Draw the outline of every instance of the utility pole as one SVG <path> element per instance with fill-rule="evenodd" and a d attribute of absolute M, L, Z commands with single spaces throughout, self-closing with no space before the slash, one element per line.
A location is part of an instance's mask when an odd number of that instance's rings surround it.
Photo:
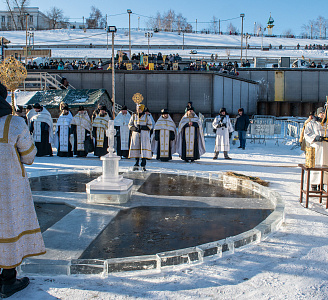
<path fill-rule="evenodd" d="M 138 33 L 140 29 L 140 15 L 138 18 Z"/>
<path fill-rule="evenodd" d="M 183 34 L 183 43 L 182 50 L 184 50 L 184 31 Z"/>
<path fill-rule="evenodd" d="M 148 39 L 148 55 L 149 57 L 149 52 L 150 42 L 150 38 L 153 37 L 153 33 L 151 32 L 147 32 L 146 34 L 145 32 L 145 37 L 149 38 Z"/>
<path fill-rule="evenodd" d="M 243 21 L 245 14 L 241 13 L 243 14 L 240 14 L 241 20 L 241 55 L 240 60 L 242 65 L 242 56 L 243 40 Z"/>
<path fill-rule="evenodd" d="M 311 23 L 311 38 L 312 40 L 313 30 L 313 25 Z"/>
<path fill-rule="evenodd" d="M 221 34 L 220 23 L 220 18 L 219 21 L 219 36 Z"/>
<path fill-rule="evenodd" d="M 113 118 L 115 118 L 115 103 L 116 105 L 115 98 L 115 64 L 114 47 L 114 35 L 117 30 L 115 26 L 108 26 L 108 32 L 111 32 L 112 34 L 112 94 L 113 112 Z"/>
<path fill-rule="evenodd" d="M 254 22 L 254 37 L 256 34 L 256 22 Z"/>
<path fill-rule="evenodd" d="M 132 11 L 131 9 L 127 9 L 127 12 L 129 16 L 129 58 L 131 61 L 131 20 L 130 18 Z"/>
<path fill-rule="evenodd" d="M 28 42 L 28 18 L 29 14 L 27 13 L 25 13 L 26 25 L 26 47 L 25 51 L 26 49 L 25 54 L 25 65 L 27 66 L 28 49 L 28 44 L 27 46 Z"/>
<path fill-rule="evenodd" d="M 196 34 L 197 32 L 197 18 L 196 20 Z"/>

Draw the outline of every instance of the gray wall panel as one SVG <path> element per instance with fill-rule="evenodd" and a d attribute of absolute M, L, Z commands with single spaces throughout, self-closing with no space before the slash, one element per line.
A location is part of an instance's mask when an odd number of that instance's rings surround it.
<path fill-rule="evenodd" d="M 214 86 L 213 91 L 214 89 L 213 102 L 213 114 L 217 114 L 219 111 L 222 106 L 223 108 L 223 93 L 224 87 L 223 85 L 224 77 L 220 76 L 214 76 Z"/>
<path fill-rule="evenodd" d="M 326 96 L 328 96 L 328 72 L 324 71 L 323 71 L 319 73 L 319 101 L 321 102 L 325 102 L 326 100 Z"/>
<path fill-rule="evenodd" d="M 83 81 L 81 88 L 82 89 L 101 89 L 103 81 L 102 82 L 103 77 L 103 73 L 83 73 L 83 77 L 82 81 Z"/>
<path fill-rule="evenodd" d="M 241 107 L 241 84 L 243 83 L 242 81 L 238 81 L 234 80 L 233 83 L 233 94 L 232 107 L 232 111 L 231 111 L 227 113 L 233 114 L 237 114 L 238 109 Z M 247 98 L 248 98 L 247 96 L 246 100 L 247 102 Z"/>
<path fill-rule="evenodd" d="M 183 113 L 188 102 L 190 98 L 189 89 L 189 74 L 183 74 L 179 73 L 181 74 L 169 74 L 168 79 L 168 92 L 169 106 L 168 108 L 170 112 L 177 113 Z M 197 110 L 197 107 L 194 108 Z"/>
<path fill-rule="evenodd" d="M 260 85 L 259 95 L 261 100 L 264 101 L 268 101 L 268 96 L 269 90 L 274 93 L 274 81 L 273 84 L 273 89 L 272 87 L 272 83 L 271 85 L 269 81 L 268 83 L 268 71 L 263 71 L 256 70 L 252 71 L 248 71 L 251 73 L 249 79 L 252 80 L 262 83 Z"/>
<path fill-rule="evenodd" d="M 249 90 L 248 95 L 249 93 L 249 99 L 247 103 L 247 106 L 245 110 L 246 113 L 251 115 L 257 113 L 257 99 L 259 86 L 253 84 L 249 84 L 248 86 Z"/>
<path fill-rule="evenodd" d="M 149 108 L 150 112 L 158 112 L 162 109 L 168 107 L 167 82 L 167 74 L 148 74 L 147 77 L 147 88 L 148 86 L 147 95 L 148 102 L 147 107 Z"/>
<path fill-rule="evenodd" d="M 203 113 L 211 113 L 212 107 L 212 76 L 208 73 L 207 76 L 203 76 L 199 74 L 191 74 L 190 77 L 190 99 L 193 103 L 193 105 L 197 111 L 201 111 Z"/>
<path fill-rule="evenodd" d="M 302 80 L 301 76 L 302 78 L 301 72 L 286 71 L 284 72 L 285 76 L 285 101 L 300 101 L 302 98 L 302 91 L 300 87 Z"/>
<path fill-rule="evenodd" d="M 242 82 L 241 85 L 241 101 L 239 109 L 240 107 L 243 108 L 244 108 L 245 113 L 247 113 L 250 111 L 249 107 L 250 107 L 249 103 L 250 99 L 249 86 L 251 85 L 245 82 Z M 255 112 L 256 110 L 252 111 Z M 238 111 L 238 108 L 237 109 Z"/>
<path fill-rule="evenodd" d="M 125 78 L 125 74 L 119 73 L 121 74 L 115 74 L 115 93 L 116 103 L 120 104 L 121 105 L 127 105 L 125 102 L 125 82 L 124 84 Z M 112 95 L 112 86 L 111 81 L 112 79 L 110 74 L 110 86 L 108 91 L 110 95 L 111 97 Z M 130 107 L 128 106 L 129 109 L 133 109 L 134 111 L 134 106 L 132 107 Z"/>
<path fill-rule="evenodd" d="M 232 104 L 233 98 L 233 80 L 229 78 L 224 78 L 224 100 L 223 105 L 229 113 L 230 112 L 233 110 Z"/>
<path fill-rule="evenodd" d="M 301 84 L 302 94 L 302 102 L 317 102 L 319 97 L 318 92 L 319 91 L 318 86 L 318 81 L 319 75 L 318 77 L 319 72 L 314 72 L 302 71 L 302 80 Z M 316 84 L 313 83 L 316 82 Z"/>

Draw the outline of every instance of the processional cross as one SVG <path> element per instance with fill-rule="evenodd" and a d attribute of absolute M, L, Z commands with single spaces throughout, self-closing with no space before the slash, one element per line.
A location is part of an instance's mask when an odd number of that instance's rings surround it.
<path fill-rule="evenodd" d="M 26 79 L 27 75 L 27 71 L 23 64 L 14 58 L 14 57 L 10 56 L 5 59 L 2 63 L 0 63 L 0 82 L 6 86 L 8 90 L 10 90 L 12 95 L 11 99 L 12 103 L 12 114 L 14 115 L 15 111 L 14 100 L 14 92 L 25 79 Z"/>

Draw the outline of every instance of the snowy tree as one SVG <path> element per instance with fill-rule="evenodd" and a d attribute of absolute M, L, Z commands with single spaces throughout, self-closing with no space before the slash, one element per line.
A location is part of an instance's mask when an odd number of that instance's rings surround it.
<path fill-rule="evenodd" d="M 326 39 L 326 31 L 328 27 L 328 20 L 321 16 L 318 16 L 316 20 L 309 20 L 307 24 L 303 24 L 302 28 L 303 30 L 302 34 L 308 37 L 313 38 L 318 36 L 321 38 L 325 37 Z"/>
<path fill-rule="evenodd" d="M 182 31 L 187 32 L 191 32 L 192 30 L 192 26 L 188 23 L 186 18 L 180 13 L 176 15 L 175 11 L 170 9 L 169 11 L 163 13 L 163 15 L 161 15 L 158 11 L 155 17 L 150 18 L 150 19 L 147 23 L 147 27 L 154 29 L 156 28 L 163 31 L 176 31 L 180 32 Z"/>
<path fill-rule="evenodd" d="M 258 36 L 261 34 L 261 29 L 262 31 L 263 27 L 262 23 L 258 22 L 256 22 L 254 26 L 254 34 Z"/>
<path fill-rule="evenodd" d="M 68 22 L 68 18 L 64 16 L 63 11 L 63 10 L 56 7 L 51 7 L 47 14 L 46 14 L 49 19 L 49 28 L 52 29 L 58 28 L 58 26 L 59 24 L 63 24 Z"/>
<path fill-rule="evenodd" d="M 288 38 L 290 38 L 294 37 L 294 35 L 292 29 L 288 29 L 284 31 L 283 35 Z"/>
<path fill-rule="evenodd" d="M 328 21 L 324 17 L 320 16 L 318 16 L 318 18 L 316 20 L 315 24 L 319 33 L 319 37 L 321 38 L 323 37 L 323 33 L 326 32 Z"/>
<path fill-rule="evenodd" d="M 232 34 L 238 33 L 238 31 L 236 27 L 230 22 L 227 27 L 227 32 L 231 33 Z"/>
<path fill-rule="evenodd" d="M 218 33 L 218 21 L 217 17 L 213 16 L 211 23 L 210 30 L 211 31 L 216 34 Z"/>
<path fill-rule="evenodd" d="M 91 29 L 100 28 L 104 28 L 106 25 L 106 20 L 103 16 L 100 10 L 94 6 L 92 6 L 91 9 L 90 16 L 86 20 L 87 27 Z"/>

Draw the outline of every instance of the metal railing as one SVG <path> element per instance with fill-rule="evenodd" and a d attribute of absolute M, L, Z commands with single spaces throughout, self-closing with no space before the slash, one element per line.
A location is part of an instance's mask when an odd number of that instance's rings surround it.
<path fill-rule="evenodd" d="M 300 146 L 299 141 L 300 135 L 306 118 L 294 117 L 278 117 L 263 115 L 254 115 L 248 128 L 246 138 L 252 143 L 266 144 L 267 140 L 275 140 L 275 144 L 279 147 L 279 142 L 282 143 L 291 145 L 293 149 Z M 204 137 L 215 137 L 216 135 L 213 130 L 212 123 L 215 118 L 205 118 L 204 121 Z M 236 120 L 235 118 L 230 118 L 231 122 L 234 128 Z"/>
<path fill-rule="evenodd" d="M 18 89 L 25 91 L 36 91 L 52 89 L 60 89 L 62 77 L 60 75 L 56 74 L 50 74 L 46 72 L 29 72 L 31 73 L 27 73 L 27 76 L 25 80 Z M 76 89 L 71 85 L 69 83 L 69 88 L 72 89 Z"/>

